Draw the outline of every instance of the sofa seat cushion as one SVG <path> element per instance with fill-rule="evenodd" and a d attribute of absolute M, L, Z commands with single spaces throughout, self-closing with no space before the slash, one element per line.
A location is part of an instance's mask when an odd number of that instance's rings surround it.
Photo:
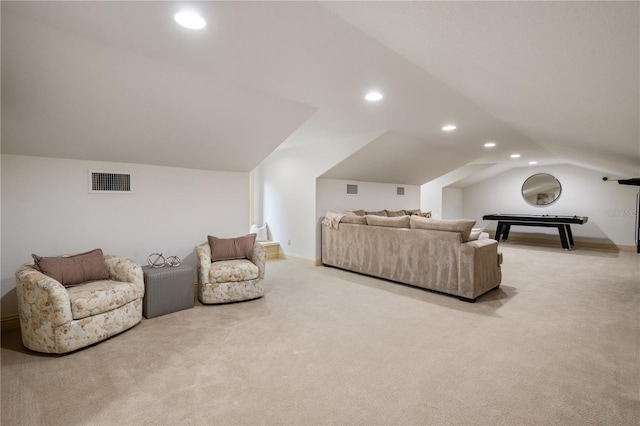
<path fill-rule="evenodd" d="M 259 267 L 247 259 L 235 259 L 233 260 L 219 261 L 212 263 L 209 272 L 209 282 L 213 283 L 236 282 L 246 281 L 256 279 L 259 277 Z"/>
<path fill-rule="evenodd" d="M 74 287 L 67 288 L 70 300 L 73 320 L 76 320 L 108 312 L 125 305 L 139 298 L 137 286 L 132 283 L 106 280 L 85 283 Z"/>

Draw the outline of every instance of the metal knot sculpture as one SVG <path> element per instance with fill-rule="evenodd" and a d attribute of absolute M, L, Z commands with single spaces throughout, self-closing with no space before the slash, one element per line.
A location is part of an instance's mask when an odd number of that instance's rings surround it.
<path fill-rule="evenodd" d="M 166 261 L 162 253 L 153 253 L 148 256 L 148 257 L 147 261 L 149 266 L 153 268 L 160 268 L 164 266 L 165 266 Z"/>
<path fill-rule="evenodd" d="M 180 266 L 181 262 L 180 258 L 177 256 L 168 256 L 166 259 L 165 264 L 170 267 L 175 267 Z"/>

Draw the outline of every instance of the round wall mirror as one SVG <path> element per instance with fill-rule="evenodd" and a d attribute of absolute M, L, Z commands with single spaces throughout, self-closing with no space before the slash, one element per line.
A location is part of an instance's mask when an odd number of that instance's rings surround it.
<path fill-rule="evenodd" d="M 537 206 L 545 206 L 554 203 L 559 197 L 562 190 L 560 182 L 553 176 L 548 174 L 541 173 L 533 175 L 526 179 L 522 186 L 522 196 L 529 204 Z"/>

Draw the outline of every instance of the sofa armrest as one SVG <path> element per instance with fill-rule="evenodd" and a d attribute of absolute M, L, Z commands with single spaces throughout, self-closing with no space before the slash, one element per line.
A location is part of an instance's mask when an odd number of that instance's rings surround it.
<path fill-rule="evenodd" d="M 208 242 L 206 242 L 196 247 L 197 261 L 197 266 L 198 280 L 199 284 L 204 285 L 209 283 L 209 271 L 211 264 L 211 251 Z"/>
<path fill-rule="evenodd" d="M 34 269 L 33 265 L 24 265 L 16 271 L 16 288 L 21 325 L 23 325 L 23 334 L 25 331 L 24 326 L 35 332 L 41 329 L 48 329 L 68 323 L 73 319 L 70 300 L 68 293 L 64 286 L 54 279 Z M 52 334 L 45 330 L 43 334 Z"/>
<path fill-rule="evenodd" d="M 265 273 L 266 255 L 266 251 L 264 247 L 260 244 L 256 242 L 254 246 L 253 255 L 250 261 L 256 265 L 259 269 L 259 278 L 264 278 Z"/>
<path fill-rule="evenodd" d="M 460 245 L 459 252 L 459 263 L 458 267 L 459 279 L 459 296 L 469 299 L 474 299 L 480 295 L 490 290 L 499 286 L 501 282 L 501 270 L 499 265 L 498 242 L 492 239 L 482 239 L 464 243 Z"/>
<path fill-rule="evenodd" d="M 121 256 L 105 255 L 104 258 L 106 264 L 109 271 L 110 276 L 112 280 L 122 282 L 127 282 L 135 284 L 140 297 L 144 297 L 144 278 L 142 268 L 139 264 L 130 259 Z"/>

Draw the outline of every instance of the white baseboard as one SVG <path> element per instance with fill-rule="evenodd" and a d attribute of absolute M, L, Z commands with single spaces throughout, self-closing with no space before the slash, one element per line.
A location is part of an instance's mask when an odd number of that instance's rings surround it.
<path fill-rule="evenodd" d="M 309 258 L 281 253 L 279 258 L 290 260 L 298 261 L 303 262 L 312 266 L 319 266 L 322 264 L 320 259 L 317 259 Z"/>

